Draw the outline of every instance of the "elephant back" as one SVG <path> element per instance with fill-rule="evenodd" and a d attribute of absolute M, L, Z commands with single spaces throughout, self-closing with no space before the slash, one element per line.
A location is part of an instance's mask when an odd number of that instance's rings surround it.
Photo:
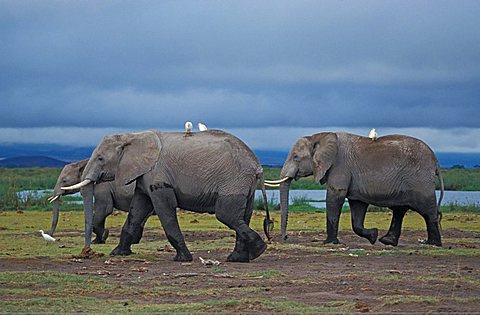
<path fill-rule="evenodd" d="M 160 158 L 161 168 L 165 168 L 172 178 L 187 178 L 200 182 L 207 178 L 215 178 L 215 183 L 206 183 L 213 185 L 226 185 L 232 181 L 245 182 L 245 185 L 252 185 L 256 178 L 257 174 L 261 173 L 262 169 L 255 155 L 248 146 L 239 139 L 228 133 L 218 130 L 209 130 L 188 135 L 184 133 L 162 133 L 161 137 L 162 145 L 162 150 Z"/>

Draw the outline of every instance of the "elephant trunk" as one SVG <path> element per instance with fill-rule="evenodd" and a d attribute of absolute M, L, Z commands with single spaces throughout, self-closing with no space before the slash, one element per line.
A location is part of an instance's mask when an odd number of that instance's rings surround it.
<path fill-rule="evenodd" d="M 282 239 L 285 240 L 287 239 L 286 228 L 287 230 L 288 213 L 289 193 L 289 189 L 291 181 L 291 179 L 280 184 L 280 195 L 281 217 L 281 231 Z"/>
<path fill-rule="evenodd" d="M 60 199 L 57 198 L 57 199 L 53 201 L 53 214 L 51 226 L 49 233 L 52 237 L 54 235 L 57 225 L 59 216 L 60 206 Z"/>
<path fill-rule="evenodd" d="M 91 244 L 92 225 L 93 219 L 93 201 L 94 189 L 94 185 L 95 184 L 91 183 L 81 188 L 81 192 L 83 199 L 84 206 L 85 228 L 85 249 L 89 248 Z"/>

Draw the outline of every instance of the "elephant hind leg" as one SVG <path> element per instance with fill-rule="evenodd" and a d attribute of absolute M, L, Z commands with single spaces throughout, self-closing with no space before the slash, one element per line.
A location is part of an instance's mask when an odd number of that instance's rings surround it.
<path fill-rule="evenodd" d="M 393 210 L 393 214 L 390 227 L 386 235 L 385 235 L 378 240 L 386 245 L 397 246 L 400 235 L 404 216 L 408 210 L 408 207 L 393 207 L 389 209 Z"/>
<path fill-rule="evenodd" d="M 360 201 L 354 200 L 349 200 L 351 210 L 352 228 L 356 234 L 369 240 L 370 243 L 373 244 L 376 242 L 378 235 L 378 229 L 374 228 L 370 229 L 366 229 L 364 226 L 364 222 L 366 213 L 368 206 L 368 204 Z"/>
<path fill-rule="evenodd" d="M 436 206 L 435 209 L 431 212 L 424 213 L 420 213 L 424 219 L 427 227 L 428 238 L 425 242 L 425 244 L 433 245 L 438 246 L 442 246 L 441 236 L 439 226 L 439 218 L 437 213 Z"/>
<path fill-rule="evenodd" d="M 248 225 L 253 211 L 253 197 L 248 199 L 243 195 L 232 195 L 228 196 L 220 196 L 215 207 L 215 213 L 218 220 L 236 232 L 236 243 L 234 251 L 227 258 L 228 261 L 243 262 L 247 262 L 260 256 L 265 250 L 267 246 L 258 233 L 251 229 Z"/>

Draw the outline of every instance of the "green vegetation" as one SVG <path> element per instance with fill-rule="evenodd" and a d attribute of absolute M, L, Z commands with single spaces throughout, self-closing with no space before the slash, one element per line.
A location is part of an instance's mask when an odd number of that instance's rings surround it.
<path fill-rule="evenodd" d="M 442 174 L 444 181 L 445 190 L 471 191 L 476 191 L 480 190 L 480 168 L 475 168 L 473 169 L 443 169 Z"/>
<path fill-rule="evenodd" d="M 19 198 L 16 193 L 25 190 L 32 190 L 53 189 L 57 178 L 61 170 L 60 168 L 20 168 L 16 169 L 0 168 L 0 209 L 5 210 L 50 210 L 51 206 L 47 201 L 48 195 L 40 197 L 34 194 L 27 195 L 25 198 Z M 476 191 L 480 189 L 480 169 L 446 169 L 442 171 L 444 179 L 446 190 Z M 311 176 L 297 181 L 293 181 L 290 189 L 312 190 L 321 189 L 325 189 L 325 186 L 314 182 Z M 322 210 L 309 205 L 306 197 L 297 197 L 290 206 L 290 211 L 311 212 L 317 212 Z M 449 205 L 442 208 L 442 212 L 467 212 L 480 213 L 479 206 L 469 206 Z M 265 178 L 270 179 L 278 179 L 280 175 L 280 168 L 264 168 Z M 279 210 L 279 200 L 273 197 L 267 192 L 269 203 L 269 209 L 275 210 Z M 61 209 L 68 210 L 82 210 L 82 205 L 64 203 Z M 260 197 L 255 200 L 255 209 L 264 210 L 263 201 Z M 374 212 L 384 212 L 390 210 L 383 208 L 370 206 L 369 211 Z M 62 201 L 70 201 L 81 200 L 81 197 L 68 197 L 62 197 Z M 344 208 L 344 211 L 348 211 L 348 202 Z"/>
<path fill-rule="evenodd" d="M 304 314 L 311 314 L 323 312 L 345 312 L 353 309 L 355 303 L 346 301 L 331 302 L 322 307 L 315 307 L 299 302 L 293 301 L 275 300 L 262 298 L 228 299 L 216 299 L 208 301 L 189 303 L 170 304 L 166 303 L 140 303 L 128 300 L 107 300 L 91 297 L 57 298 L 42 297 L 40 298 L 0 301 L 0 306 L 3 313 L 17 313 L 19 309 L 26 313 L 45 313 L 46 309 L 50 313 L 87 313 L 91 312 L 108 314 L 129 313 L 154 314 L 189 313 L 227 313 L 234 312 L 238 308 L 242 310 L 242 305 L 253 305 L 249 312 L 256 310 L 261 313 L 270 312 Z"/>
<path fill-rule="evenodd" d="M 275 277 L 279 277 L 284 276 L 284 274 L 278 270 L 270 269 L 268 270 L 259 271 L 251 272 L 247 273 L 246 276 L 251 277 L 259 277 L 263 278 L 268 279 Z"/>
<path fill-rule="evenodd" d="M 40 199 L 33 195 L 25 196 L 27 197 L 23 200 L 17 197 L 17 192 L 25 190 L 31 190 L 52 189 L 55 185 L 57 178 L 60 173 L 61 169 L 57 168 L 20 168 L 16 169 L 4 168 L 0 168 L 0 209 L 5 210 L 15 210 L 36 209 L 38 210 L 46 206 L 46 197 Z"/>

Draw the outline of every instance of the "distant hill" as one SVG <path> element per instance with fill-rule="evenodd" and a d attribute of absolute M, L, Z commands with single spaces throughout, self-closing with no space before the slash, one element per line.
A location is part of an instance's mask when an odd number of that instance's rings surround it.
<path fill-rule="evenodd" d="M 95 147 L 79 147 L 62 145 L 52 144 L 0 144 L 0 158 L 7 158 L 23 156 L 47 156 L 61 161 L 74 162 L 90 157 Z"/>
<path fill-rule="evenodd" d="M 0 167 L 11 168 L 17 168 L 38 167 L 52 167 L 59 168 L 69 163 L 63 161 L 48 157 L 44 156 L 21 156 L 17 157 L 7 158 L 0 160 Z"/>

